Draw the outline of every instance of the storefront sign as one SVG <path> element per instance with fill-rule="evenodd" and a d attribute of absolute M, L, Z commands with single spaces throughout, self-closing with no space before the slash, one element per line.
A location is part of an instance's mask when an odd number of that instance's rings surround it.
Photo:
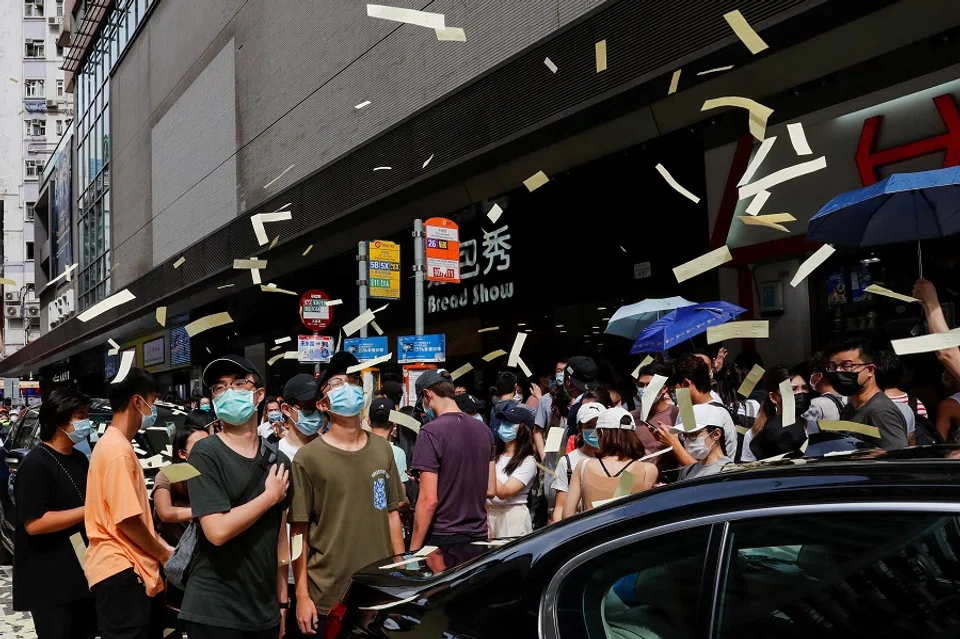
<path fill-rule="evenodd" d="M 41 113 L 46 112 L 46 103 L 45 99 L 28 99 L 24 101 L 24 110 L 30 113 Z"/>
<path fill-rule="evenodd" d="M 370 338 L 348 338 L 344 340 L 343 346 L 343 350 L 351 353 L 355 355 L 359 361 L 368 361 L 385 355 L 389 352 L 388 337 L 372 337 Z"/>
<path fill-rule="evenodd" d="M 307 329 L 318 332 L 328 327 L 332 321 L 333 317 L 333 308 L 326 305 L 330 297 L 324 292 L 317 289 L 312 289 L 303 294 L 300 300 L 300 313 L 301 321 Z"/>
<path fill-rule="evenodd" d="M 328 336 L 314 335 L 298 335 L 298 361 L 302 363 L 324 363 L 329 362 L 334 348 L 333 338 Z"/>
<path fill-rule="evenodd" d="M 398 336 L 398 363 L 428 362 L 433 363 L 444 362 L 446 358 L 445 339 L 445 334 L 436 334 L 432 335 L 412 336 Z"/>
<path fill-rule="evenodd" d="M 379 240 L 369 241 L 368 256 L 368 281 L 369 293 L 371 297 L 381 299 L 400 300 L 400 247 L 397 243 Z"/>
<path fill-rule="evenodd" d="M 426 279 L 430 281 L 450 283 L 460 283 L 460 254 L 459 231 L 458 225 L 450 220 L 443 218 L 430 218 L 425 222 L 426 236 Z"/>
<path fill-rule="evenodd" d="M 509 224 L 487 232 L 482 231 L 482 251 L 478 251 L 477 238 L 465 241 L 459 245 L 459 269 L 462 281 L 481 276 L 495 275 L 509 272 L 511 265 L 511 236 Z M 508 298 L 514 296 L 514 283 L 510 281 L 505 283 L 495 284 L 478 283 L 469 288 L 447 295 L 429 295 L 427 299 L 427 313 L 432 313 L 468 307 Z"/>

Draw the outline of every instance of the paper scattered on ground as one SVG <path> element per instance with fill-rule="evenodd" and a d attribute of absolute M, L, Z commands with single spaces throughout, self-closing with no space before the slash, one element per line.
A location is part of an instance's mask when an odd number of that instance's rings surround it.
<path fill-rule="evenodd" d="M 749 164 L 745 172 L 738 183 L 738 188 L 750 182 L 761 165 L 768 155 L 777 139 L 777 136 L 772 136 L 763 140 Z"/>
<path fill-rule="evenodd" d="M 930 334 L 921 336 L 902 339 L 891 340 L 891 345 L 895 353 L 900 356 L 918 353 L 932 352 L 955 347 L 960 346 L 960 329 L 955 329 L 948 332 Z"/>
<path fill-rule="evenodd" d="M 262 260 L 253 258 L 255 259 L 235 259 L 234 262 L 233 268 L 238 270 L 255 269 L 265 269 L 267 266 L 267 260 Z"/>
<path fill-rule="evenodd" d="M 674 268 L 673 271 L 678 283 L 685 281 L 732 260 L 733 258 L 727 246 L 724 246 L 714 250 Z"/>
<path fill-rule="evenodd" d="M 544 63 L 547 67 L 553 74 L 557 73 L 558 69 L 557 65 L 548 57 L 544 58 Z"/>
<path fill-rule="evenodd" d="M 701 111 L 705 111 L 726 106 L 746 109 L 749 113 L 748 123 L 751 134 L 759 141 L 763 141 L 765 136 L 765 132 L 769 116 L 773 113 L 773 110 L 751 99 L 737 96 L 726 96 L 723 97 L 706 100 L 702 106 Z"/>
<path fill-rule="evenodd" d="M 745 212 L 750 216 L 757 216 L 771 196 L 770 191 L 761 191 L 756 194 L 746 208 Z"/>
<path fill-rule="evenodd" d="M 805 134 L 802 123 L 799 122 L 786 125 L 793 148 L 798 155 L 811 155 L 813 152 L 808 143 Z"/>
<path fill-rule="evenodd" d="M 421 425 L 415 418 L 411 416 L 396 410 L 391 410 L 388 417 L 389 421 L 396 424 L 407 428 L 417 433 L 419 432 Z"/>
<path fill-rule="evenodd" d="M 779 385 L 779 391 L 781 396 L 782 408 L 782 423 L 783 427 L 791 426 L 796 422 L 795 405 L 795 400 L 791 380 L 786 378 Z"/>
<path fill-rule="evenodd" d="M 467 363 L 458 368 L 451 373 L 451 379 L 455 380 L 473 369 L 473 364 Z"/>
<path fill-rule="evenodd" d="M 769 324 L 768 320 L 747 320 L 743 321 L 728 322 L 724 324 L 708 327 L 707 332 L 707 343 L 712 344 L 732 339 L 761 339 L 769 337 Z"/>
<path fill-rule="evenodd" d="M 664 166 L 658 163 L 655 168 L 671 187 L 676 191 L 685 197 L 696 203 L 700 203 L 700 198 L 688 190 L 678 183 Z"/>
<path fill-rule="evenodd" d="M 135 295 L 127 289 L 124 289 L 112 295 L 94 305 L 79 315 L 78 318 L 81 322 L 86 322 L 109 310 L 135 299 Z"/>
<path fill-rule="evenodd" d="M 173 268 L 176 269 L 186 262 L 186 258 L 182 256 L 173 264 Z"/>
<path fill-rule="evenodd" d="M 488 220 L 489 218 L 492 223 L 496 224 L 503 212 L 502 208 L 498 204 L 494 204 L 488 212 L 487 214 Z"/>
<path fill-rule="evenodd" d="M 184 462 L 168 465 L 163 470 L 164 474 L 170 482 L 175 483 L 188 480 L 200 475 L 199 471 L 189 463 Z"/>
<path fill-rule="evenodd" d="M 555 453 L 561 450 L 563 443 L 563 437 L 565 432 L 565 428 L 561 426 L 557 426 L 549 429 L 545 443 L 545 453 Z"/>
<path fill-rule="evenodd" d="M 746 398 L 752 393 L 756 386 L 762 378 L 765 372 L 764 368 L 758 365 L 754 365 L 751 370 L 747 375 L 738 390 L 738 394 Z"/>
<path fill-rule="evenodd" d="M 203 317 L 190 323 L 185 327 L 190 337 L 192 337 L 207 330 L 228 324 L 234 322 L 228 312 L 222 312 Z"/>
<path fill-rule="evenodd" d="M 753 217 L 747 216 L 739 216 L 738 218 L 745 224 L 755 226 L 761 226 L 771 228 L 789 233 L 791 230 L 779 223 L 795 221 L 795 219 L 792 215 L 785 213 L 780 214 L 772 214 Z"/>
<path fill-rule="evenodd" d="M 129 350 L 123 352 L 121 355 L 121 359 L 116 376 L 114 378 L 111 383 L 116 384 L 123 381 L 133 366 L 135 359 L 136 350 Z"/>
<path fill-rule="evenodd" d="M 507 364 L 508 367 L 515 366 L 518 359 L 527 335 L 525 332 L 518 332 L 515 337 L 515 340 L 509 354 Z"/>
<path fill-rule="evenodd" d="M 276 177 L 263 186 L 263 189 L 267 189 L 278 181 L 287 173 L 294 168 L 295 164 L 288 167 Z"/>
<path fill-rule="evenodd" d="M 650 412 L 655 400 L 666 382 L 668 378 L 661 375 L 654 375 L 646 387 L 641 400 L 641 415 L 644 422 L 649 418 Z"/>
<path fill-rule="evenodd" d="M 727 71 L 733 69 L 735 65 L 727 65 L 724 66 L 708 69 L 697 73 L 698 76 L 702 76 L 715 73 Z"/>
<path fill-rule="evenodd" d="M 482 333 L 491 332 L 498 330 L 499 330 L 499 326 L 495 326 L 491 327 L 488 327 L 481 329 L 477 331 L 478 334 Z"/>
<path fill-rule="evenodd" d="M 165 326 L 167 314 L 167 307 L 162 306 L 155 309 L 155 316 L 157 321 L 161 326 Z"/>
<path fill-rule="evenodd" d="M 739 188 L 739 200 L 755 195 L 761 191 L 768 191 L 774 187 L 782 183 L 799 177 L 811 173 L 824 169 L 827 165 L 825 157 L 821 156 L 820 158 L 782 169 L 770 174 L 751 184 L 744 185 Z"/>
<path fill-rule="evenodd" d="M 828 259 L 835 252 L 835 248 L 829 244 L 825 244 L 806 260 L 801 265 L 790 283 L 791 287 L 795 287 L 804 280 L 818 267 Z"/>
<path fill-rule="evenodd" d="M 668 90 L 668 95 L 674 94 L 678 89 L 679 82 L 681 75 L 682 69 L 678 69 L 673 72 Z"/>
<path fill-rule="evenodd" d="M 120 347 L 118 343 L 116 343 L 112 338 L 108 338 L 108 344 L 112 347 L 108 351 L 108 355 L 116 355 L 119 351 Z"/>
<path fill-rule="evenodd" d="M 676 390 L 677 402 L 679 413 L 679 420 L 682 424 L 685 431 L 694 430 L 697 425 L 689 388 L 679 388 Z"/>
<path fill-rule="evenodd" d="M 365 326 L 375 319 L 374 311 L 367 309 L 357 317 L 345 324 L 342 330 L 345 336 L 349 336 L 356 332 L 361 328 Z"/>
<path fill-rule="evenodd" d="M 735 10 L 724 14 L 724 18 L 737 36 L 747 47 L 754 55 L 766 50 L 768 46 L 747 21 L 739 10 Z"/>
<path fill-rule="evenodd" d="M 846 421 L 832 421 L 822 420 L 817 422 L 820 429 L 825 431 L 840 432 L 849 432 L 861 434 L 877 439 L 881 439 L 880 431 L 877 427 Z"/>
<path fill-rule="evenodd" d="M 442 29 L 435 29 L 436 34 L 438 41 L 450 41 L 465 42 L 466 38 L 464 29 L 456 27 L 446 27 Z"/>
<path fill-rule="evenodd" d="M 290 554 L 290 562 L 296 561 L 302 553 L 303 545 L 303 539 L 302 534 L 297 534 L 291 539 Z"/>
<path fill-rule="evenodd" d="M 292 219 L 292 213 L 289 211 L 274 211 L 274 212 L 254 214 L 250 219 L 259 245 L 262 246 L 267 244 L 269 240 L 264 225 L 266 223 L 284 221 Z"/>
<path fill-rule="evenodd" d="M 359 372 L 365 369 L 374 367 L 378 365 L 386 362 L 392 359 L 392 352 L 379 357 L 369 360 L 361 362 L 348 368 L 346 372 L 348 374 Z"/>
<path fill-rule="evenodd" d="M 444 15 L 442 14 L 389 6 L 372 4 L 367 4 L 367 15 L 370 17 L 397 22 L 405 23 L 432 29 L 446 29 Z"/>
<path fill-rule="evenodd" d="M 632 493 L 633 485 L 636 477 L 632 472 L 625 470 L 620 475 L 620 479 L 613 495 L 614 498 L 626 496 Z"/>
<path fill-rule="evenodd" d="M 528 191 L 532 192 L 549 182 L 549 179 L 545 173 L 541 170 L 527 179 L 523 182 Z"/>
<path fill-rule="evenodd" d="M 607 70 L 607 43 L 605 39 L 595 43 L 595 53 L 596 69 L 597 73 Z"/>
<path fill-rule="evenodd" d="M 631 375 L 636 380 L 639 376 L 641 369 L 653 362 L 653 358 L 647 354 L 634 370 Z"/>
<path fill-rule="evenodd" d="M 507 352 L 502 349 L 498 349 L 483 356 L 483 360 L 487 362 L 493 361 L 495 359 L 504 355 L 507 355 Z"/>
<path fill-rule="evenodd" d="M 865 289 L 866 292 L 910 303 L 917 302 L 919 304 L 920 300 L 916 298 L 898 293 L 876 284 L 872 284 Z"/>

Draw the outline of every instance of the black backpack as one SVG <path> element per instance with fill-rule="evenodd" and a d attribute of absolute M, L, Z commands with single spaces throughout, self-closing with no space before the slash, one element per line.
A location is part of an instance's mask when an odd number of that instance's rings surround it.
<path fill-rule="evenodd" d="M 918 411 L 918 403 L 915 396 L 910 395 L 908 398 L 908 405 L 912 411 L 915 417 L 915 428 L 914 435 L 916 446 L 927 446 L 941 444 L 945 443 L 939 432 L 927 416 L 921 416 Z"/>
<path fill-rule="evenodd" d="M 736 461 L 741 459 L 744 435 L 753 425 L 754 419 L 720 402 L 716 401 L 711 401 L 710 405 L 718 406 L 726 410 L 730 416 L 736 428 L 737 434 L 737 451 L 725 451 L 726 454 Z"/>

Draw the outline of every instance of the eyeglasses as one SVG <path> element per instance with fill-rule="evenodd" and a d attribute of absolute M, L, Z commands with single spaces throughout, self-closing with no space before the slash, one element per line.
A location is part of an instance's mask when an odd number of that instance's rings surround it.
<path fill-rule="evenodd" d="M 213 386 L 211 390 L 214 397 L 220 396 L 229 389 L 240 391 L 251 390 L 255 389 L 255 385 L 252 381 L 244 379 L 236 379 L 228 384 L 218 383 Z"/>
<path fill-rule="evenodd" d="M 317 409 L 315 404 L 308 404 L 302 406 L 298 404 L 293 404 L 292 407 L 296 409 L 300 413 L 306 415 L 312 415 Z"/>
<path fill-rule="evenodd" d="M 361 382 L 359 378 L 349 374 L 346 379 L 338 378 L 333 378 L 327 382 L 326 387 L 332 390 L 342 387 L 344 384 L 357 387 L 361 386 Z"/>
<path fill-rule="evenodd" d="M 869 365 L 868 363 L 860 362 L 854 362 L 846 361 L 839 364 L 831 361 L 826 363 L 825 368 L 827 372 L 835 372 L 839 371 L 844 372 L 852 372 L 858 368 Z"/>

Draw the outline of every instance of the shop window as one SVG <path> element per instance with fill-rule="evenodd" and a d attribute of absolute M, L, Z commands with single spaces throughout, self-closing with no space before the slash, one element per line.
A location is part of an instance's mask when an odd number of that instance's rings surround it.
<path fill-rule="evenodd" d="M 34 259 L 34 242 L 25 242 L 25 255 L 26 255 L 25 259 L 29 261 Z"/>
<path fill-rule="evenodd" d="M 28 159 L 24 161 L 25 167 L 25 179 L 30 180 L 36 180 L 39 178 L 42 168 L 40 161 Z"/>
<path fill-rule="evenodd" d="M 24 3 L 24 17 L 28 18 L 33 17 L 44 17 L 44 7 L 42 3 L 38 4 L 38 3 L 28 1 Z"/>
<path fill-rule="evenodd" d="M 41 79 L 32 79 L 28 80 L 25 80 L 24 84 L 25 90 L 25 97 L 30 98 L 41 98 L 45 97 L 45 81 Z"/>
<path fill-rule="evenodd" d="M 45 58 L 45 42 L 41 39 L 27 39 L 25 42 L 25 58 L 41 59 Z"/>

